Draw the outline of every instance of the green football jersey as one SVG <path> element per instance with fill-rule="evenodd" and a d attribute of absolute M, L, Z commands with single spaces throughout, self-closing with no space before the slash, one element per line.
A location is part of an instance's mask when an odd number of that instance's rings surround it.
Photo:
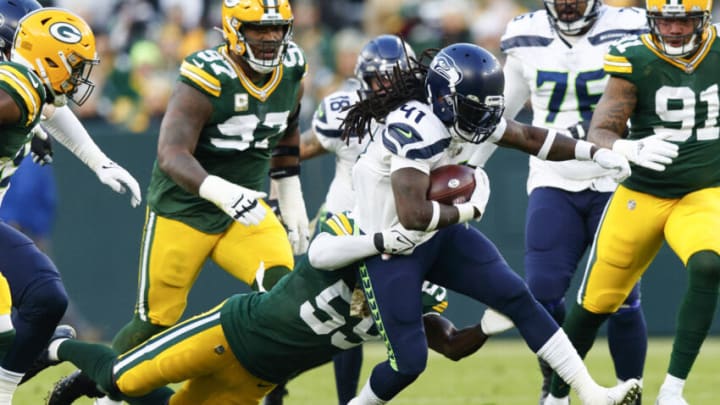
<path fill-rule="evenodd" d="M 272 150 L 284 134 L 288 123 L 288 118 L 293 111 L 307 67 L 302 50 L 294 44 L 290 43 L 282 64 L 271 72 L 268 81 L 260 86 L 250 81 L 244 73 L 227 55 L 226 45 L 200 51 L 186 57 L 180 68 L 179 81 L 195 88 L 209 99 L 213 107 L 212 116 L 201 131 L 194 155 L 208 173 L 251 189 L 262 190 L 268 174 Z M 156 161 L 153 168 L 148 194 L 148 201 L 151 209 L 160 215 L 178 220 L 207 233 L 218 233 L 223 231 L 234 221 L 211 203 L 181 188 L 170 177 L 160 170 Z"/>
<path fill-rule="evenodd" d="M 632 175 L 622 184 L 631 189 L 664 198 L 677 198 L 700 189 L 720 186 L 720 94 L 718 80 L 720 68 L 720 45 L 717 40 L 717 26 L 711 26 L 708 37 L 695 56 L 688 60 L 667 57 L 658 50 L 649 34 L 623 39 L 611 47 L 605 59 L 605 69 L 610 75 L 630 81 L 637 87 L 637 104 L 630 120 L 630 131 L 628 139 L 636 140 L 655 134 L 669 134 L 668 140 L 679 145 L 679 154 L 663 173 L 632 165 Z"/>
<path fill-rule="evenodd" d="M 351 296 L 358 282 L 357 275 L 361 261 L 334 271 L 322 270 L 312 267 L 305 255 L 298 260 L 294 271 L 282 278 L 269 292 L 236 295 L 228 299 L 221 310 L 221 324 L 231 348 L 243 366 L 255 376 L 271 382 L 282 382 L 304 371 L 329 361 L 341 350 L 348 349 L 369 340 L 379 340 L 379 335 L 370 314 L 364 317 L 350 315 Z M 423 288 L 423 303 L 425 312 L 442 312 L 447 305 L 445 288 L 427 283 Z M 343 214 L 339 214 L 320 225 L 320 231 L 335 235 L 354 234 L 358 232 L 351 218 Z"/>
<path fill-rule="evenodd" d="M 1 126 L 0 147 L 0 200 L 8 188 L 11 176 L 29 151 L 29 142 L 32 137 L 32 129 L 39 121 L 47 97 L 45 88 L 38 76 L 25 66 L 12 62 L 1 62 L 0 67 L 0 89 L 9 95 L 17 104 L 21 114 L 21 118 L 18 123 Z"/>

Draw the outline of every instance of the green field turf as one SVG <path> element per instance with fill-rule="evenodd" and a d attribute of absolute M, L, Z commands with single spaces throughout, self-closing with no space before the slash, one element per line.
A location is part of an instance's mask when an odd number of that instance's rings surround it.
<path fill-rule="evenodd" d="M 533 405 L 537 403 L 540 379 L 534 356 L 521 340 L 514 339 L 491 339 L 478 353 L 459 362 L 453 362 L 431 352 L 427 371 L 413 384 L 390 403 L 396 404 L 491 405 Z M 720 337 L 715 337 L 706 342 L 685 389 L 686 398 L 691 405 L 710 405 L 720 403 L 720 384 L 717 377 L 720 372 Z M 301 375 L 289 384 L 290 395 L 286 398 L 285 405 L 337 405 L 331 365 L 327 365 Z M 653 405 L 659 387 L 665 375 L 671 344 L 669 339 L 654 338 L 650 341 L 645 380 L 644 405 Z M 41 405 L 54 381 L 72 370 L 72 365 L 64 364 L 45 371 L 19 389 L 15 397 L 14 405 Z M 591 372 L 600 383 L 610 385 L 615 383 L 606 342 L 599 340 L 587 360 Z M 365 346 L 365 359 L 361 383 L 363 384 L 372 366 L 384 358 L 384 348 L 377 343 Z M 83 399 L 75 404 L 87 405 L 92 404 L 91 400 Z M 574 398 L 573 404 L 579 404 L 578 399 Z"/>

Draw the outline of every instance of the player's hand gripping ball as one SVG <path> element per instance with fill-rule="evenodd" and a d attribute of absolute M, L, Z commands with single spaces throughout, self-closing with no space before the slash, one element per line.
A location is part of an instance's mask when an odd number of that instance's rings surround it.
<path fill-rule="evenodd" d="M 430 185 L 428 189 L 427 196 L 428 200 L 433 200 L 443 204 L 450 205 L 463 203 L 469 201 L 476 186 L 473 168 L 463 165 L 445 165 L 432 170 L 430 174 Z"/>

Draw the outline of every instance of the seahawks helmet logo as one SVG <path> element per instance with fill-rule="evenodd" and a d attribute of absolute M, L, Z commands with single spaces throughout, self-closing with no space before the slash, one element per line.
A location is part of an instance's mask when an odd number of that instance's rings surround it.
<path fill-rule="evenodd" d="M 457 84 L 462 81 L 462 72 L 456 65 L 453 59 L 444 53 L 439 53 L 432 61 L 430 65 L 430 69 L 446 79 L 451 87 L 453 87 Z"/>
<path fill-rule="evenodd" d="M 50 33 L 53 37 L 59 41 L 66 43 L 71 44 L 79 43 L 82 38 L 82 34 L 80 30 L 73 25 L 66 22 L 58 22 L 51 25 L 49 29 Z"/>

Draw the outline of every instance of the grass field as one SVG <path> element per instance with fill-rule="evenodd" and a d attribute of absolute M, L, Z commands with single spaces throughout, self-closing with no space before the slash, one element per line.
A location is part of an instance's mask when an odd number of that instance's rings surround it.
<path fill-rule="evenodd" d="M 484 348 L 469 358 L 456 363 L 432 352 L 427 369 L 421 377 L 394 400 L 392 404 L 495 405 L 533 405 L 537 403 L 540 379 L 534 356 L 521 340 L 513 339 L 491 339 Z M 706 342 L 685 389 L 686 398 L 691 405 L 710 405 L 720 403 L 720 385 L 717 380 L 720 369 L 720 337 L 715 337 Z M 284 402 L 288 405 L 337 405 L 331 364 L 306 373 L 291 382 L 288 387 L 290 394 Z M 671 339 L 654 338 L 650 341 L 645 378 L 644 405 L 652 405 L 664 377 L 671 347 Z M 43 372 L 19 389 L 15 397 L 14 405 L 41 405 L 54 381 L 73 370 L 70 364 L 63 364 Z M 600 339 L 586 360 L 591 372 L 600 383 L 610 385 L 615 383 L 606 342 Z M 361 384 L 363 384 L 374 364 L 384 359 L 384 348 L 377 343 L 365 346 L 365 359 Z M 75 404 L 90 405 L 92 401 L 84 399 Z M 580 403 L 574 398 L 575 405 Z"/>

